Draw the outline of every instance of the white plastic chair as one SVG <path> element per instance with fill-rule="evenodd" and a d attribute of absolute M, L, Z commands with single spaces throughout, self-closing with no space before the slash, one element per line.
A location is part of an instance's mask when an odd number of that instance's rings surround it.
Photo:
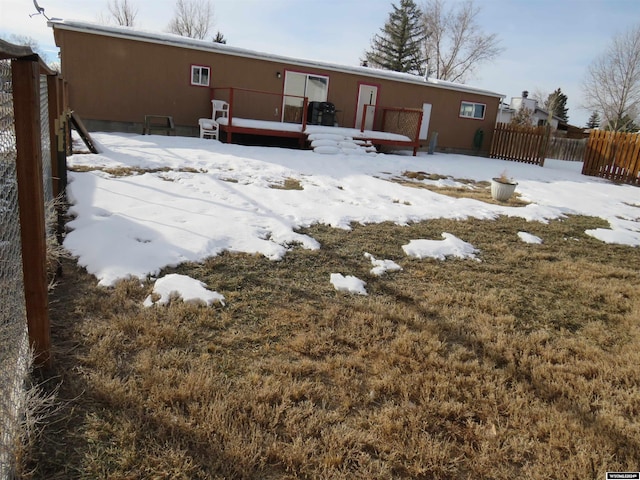
<path fill-rule="evenodd" d="M 226 101 L 218 100 L 213 99 L 212 101 L 212 119 L 216 120 L 218 113 L 222 117 L 228 118 L 229 105 Z"/>
<path fill-rule="evenodd" d="M 218 141 L 219 129 L 219 124 L 212 119 L 202 118 L 199 119 L 200 134 L 200 138 L 210 138 Z"/>

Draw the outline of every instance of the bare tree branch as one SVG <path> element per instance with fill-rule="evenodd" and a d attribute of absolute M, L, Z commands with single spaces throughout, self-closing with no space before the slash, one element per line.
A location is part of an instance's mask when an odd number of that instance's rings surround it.
<path fill-rule="evenodd" d="M 480 30 L 476 20 L 479 10 L 471 0 L 467 0 L 455 7 L 446 10 L 445 0 L 427 0 L 423 10 L 427 37 L 425 44 L 425 49 L 429 70 L 428 74 L 442 80 L 463 82 L 469 79 L 479 64 L 495 59 L 503 51 L 496 34 L 486 34 Z"/>
<path fill-rule="evenodd" d="M 133 6 L 128 0 L 109 0 L 108 5 L 108 9 L 113 19 L 116 21 L 117 25 L 124 26 L 134 26 L 138 11 L 137 7 Z"/>
<path fill-rule="evenodd" d="M 640 114 L 640 24 L 624 33 L 615 37 L 606 52 L 596 58 L 588 68 L 585 80 L 583 84 L 585 99 L 585 106 L 602 114 L 604 124 L 614 131 L 626 130 L 629 126 L 637 121 Z"/>
<path fill-rule="evenodd" d="M 174 17 L 169 24 L 168 31 L 183 36 L 198 39 L 204 39 L 208 36 L 213 24 L 213 7 L 210 0 L 177 0 L 174 13 Z"/>

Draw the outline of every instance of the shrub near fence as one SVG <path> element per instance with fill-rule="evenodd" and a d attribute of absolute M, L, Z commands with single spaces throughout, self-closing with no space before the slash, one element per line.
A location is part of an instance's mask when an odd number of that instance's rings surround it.
<path fill-rule="evenodd" d="M 586 175 L 595 176 L 618 182 L 636 185 L 640 185 L 640 134 L 636 134 L 598 130 L 592 130 L 589 137 L 585 155 L 582 173 Z"/>
<path fill-rule="evenodd" d="M 495 128 L 489 157 L 538 165 L 543 166 L 550 132 L 546 127 L 533 127 L 519 126 L 503 123 L 498 123 Z"/>

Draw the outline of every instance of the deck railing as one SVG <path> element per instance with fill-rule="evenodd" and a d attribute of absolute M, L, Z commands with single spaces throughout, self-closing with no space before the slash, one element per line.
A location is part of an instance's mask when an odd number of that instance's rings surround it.
<path fill-rule="evenodd" d="M 211 100 L 223 100 L 229 104 L 228 121 L 228 126 L 232 127 L 234 117 L 276 122 L 291 123 L 297 123 L 302 125 L 302 132 L 306 127 L 307 121 L 308 101 L 307 97 L 249 89 L 232 87 L 213 87 L 211 91 Z"/>
<path fill-rule="evenodd" d="M 410 139 L 415 154 L 420 145 L 420 141 L 419 136 L 423 119 L 423 111 L 419 109 L 396 107 L 377 106 L 372 104 L 367 104 L 363 106 L 361 120 L 359 129 L 362 133 L 366 130 L 378 131 L 406 136 Z M 386 142 L 378 140 L 381 144 Z M 395 143 L 389 143 L 390 146 Z"/>
<path fill-rule="evenodd" d="M 256 134 L 259 130 L 261 135 L 280 137 L 298 138 L 303 142 L 307 124 L 309 105 L 308 97 L 233 87 L 213 87 L 211 91 L 211 100 L 220 100 L 228 103 L 227 118 L 220 128 L 226 135 L 226 141 L 230 143 L 233 133 Z M 419 135 L 422 123 L 423 111 L 418 109 L 365 105 L 362 112 L 360 128 L 362 134 L 367 130 L 398 134 L 408 138 L 410 140 L 375 137 L 375 143 L 381 145 L 411 147 L 415 154 L 420 145 Z M 247 126 L 245 121 L 242 126 L 238 122 L 234 123 L 234 118 L 271 122 L 288 123 L 301 125 L 300 129 L 296 131 L 271 127 L 267 124 L 259 126 Z"/>

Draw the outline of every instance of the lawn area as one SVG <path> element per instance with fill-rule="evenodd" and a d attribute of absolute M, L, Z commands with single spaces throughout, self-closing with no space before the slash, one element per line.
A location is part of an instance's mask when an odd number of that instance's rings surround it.
<path fill-rule="evenodd" d="M 181 273 L 199 280 L 225 296 L 225 305 L 202 306 L 175 301 L 166 306 L 143 307 L 153 285 L 149 280 L 125 279 L 108 288 L 96 286 L 96 278 L 69 259 L 63 265 L 64 274 L 51 297 L 54 367 L 45 386 L 59 385 L 59 405 L 30 449 L 27 467 L 34 479 L 108 478 L 113 479 L 285 479 L 492 478 L 497 479 L 604 478 L 606 471 L 637 471 L 640 467 L 640 248 L 604 243 L 584 231 L 607 227 L 607 222 L 595 217 L 572 215 L 545 223 L 505 216 L 489 219 L 431 219 L 403 225 L 386 222 L 339 229 L 319 224 L 298 231 L 320 242 L 320 249 L 291 248 L 279 262 L 254 254 L 225 252 L 205 260 L 164 269 L 162 273 Z M 444 231 L 465 239 L 478 249 L 477 259 L 417 259 L 406 256 L 400 247 L 417 238 L 439 239 Z M 336 291 L 328 280 L 335 271 L 366 280 L 367 296 Z M 397 262 L 403 270 L 374 276 L 365 252 Z M 541 244 L 527 244 L 517 237 L 522 230 L 545 239 Z"/>

